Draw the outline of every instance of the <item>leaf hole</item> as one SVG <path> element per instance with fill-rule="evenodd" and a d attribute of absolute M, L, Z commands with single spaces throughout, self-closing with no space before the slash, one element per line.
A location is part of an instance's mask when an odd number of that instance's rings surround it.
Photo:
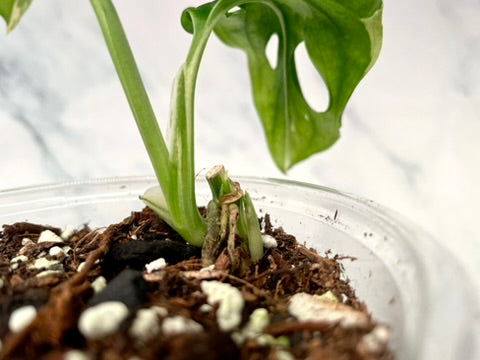
<path fill-rule="evenodd" d="M 297 47 L 294 54 L 299 84 L 305 100 L 312 109 L 318 112 L 323 112 L 327 110 L 329 105 L 329 92 L 324 80 L 311 61 L 304 42 L 301 42 Z"/>
<path fill-rule="evenodd" d="M 274 33 L 273 33 L 267 43 L 265 50 L 265 54 L 268 61 L 273 70 L 277 67 L 278 59 L 278 53 L 279 39 L 278 34 Z"/>

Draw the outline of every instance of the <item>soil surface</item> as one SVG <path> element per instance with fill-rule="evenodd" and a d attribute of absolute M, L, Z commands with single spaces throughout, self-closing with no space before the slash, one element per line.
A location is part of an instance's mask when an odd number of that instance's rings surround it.
<path fill-rule="evenodd" d="M 327 254 L 323 256 L 299 244 L 293 236 L 271 226 L 268 215 L 261 219 L 262 231 L 273 244 L 258 263 L 249 262 L 247 252 L 239 243 L 236 249 L 237 266 L 232 270 L 232 264 L 226 250 L 221 252 L 214 266 L 207 268 L 202 267 L 200 250 L 189 245 L 149 209 L 133 213 L 122 222 L 100 230 L 83 229 L 63 232 L 58 228 L 26 223 L 4 225 L 0 237 L 0 359 L 176 359 L 394 359 L 388 348 L 388 328 L 375 322 L 342 275 L 341 258 Z"/>

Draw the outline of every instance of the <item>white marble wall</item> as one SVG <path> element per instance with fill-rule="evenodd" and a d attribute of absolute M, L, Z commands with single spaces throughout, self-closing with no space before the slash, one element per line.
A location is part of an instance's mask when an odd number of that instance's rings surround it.
<path fill-rule="evenodd" d="M 333 187 L 372 199 L 397 211 L 429 231 L 455 254 L 474 278 L 480 279 L 480 232 L 478 217 L 480 202 L 480 65 L 480 2 L 476 0 L 407 0 L 401 1 L 385 0 L 384 21 L 384 46 L 377 64 L 356 91 L 344 116 L 341 138 L 333 148 L 299 165 L 288 174 L 289 178 Z M 20 27 L 7 37 L 0 35 L 0 189 L 58 181 L 151 173 L 151 169 L 106 51 L 88 1 L 36 0 Z M 248 91 L 249 86 L 243 54 L 211 41 L 200 77 L 197 116 L 197 169 L 204 169 L 218 163 L 224 163 L 232 174 L 283 177 L 270 160 Z M 189 36 L 182 31 L 178 19 L 182 8 L 202 1 L 173 0 L 167 1 L 142 0 L 142 6 L 136 1 L 119 1 L 118 6 L 162 126 L 167 122 L 171 81 L 187 49 Z"/>

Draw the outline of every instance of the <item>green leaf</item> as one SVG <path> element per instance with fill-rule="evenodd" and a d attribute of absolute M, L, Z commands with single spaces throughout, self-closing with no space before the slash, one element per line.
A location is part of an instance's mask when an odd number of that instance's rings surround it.
<path fill-rule="evenodd" d="M 4 18 L 6 22 L 7 26 L 7 32 L 12 31 L 18 24 L 20 20 L 31 4 L 32 0 L 0 0 L 0 16 Z"/>
<path fill-rule="evenodd" d="M 209 7 L 210 12 L 203 11 L 204 23 L 215 23 L 215 32 L 225 44 L 242 50 L 247 54 L 255 104 L 263 125 L 274 161 L 281 170 L 285 171 L 300 161 L 331 146 L 338 139 L 342 115 L 348 100 L 356 86 L 375 61 L 380 50 L 382 35 L 381 16 L 383 3 L 379 0 L 303 0 L 218 0 Z M 325 112 L 317 112 L 308 105 L 300 87 L 294 57 L 295 49 L 304 42 L 311 61 L 324 80 L 329 93 L 329 106 Z M 265 52 L 267 43 L 273 34 L 278 34 L 279 41 L 277 67 L 271 68 Z M 238 11 L 227 13 L 233 6 L 241 6 Z M 182 22 L 185 28 L 191 31 L 188 22 Z"/>

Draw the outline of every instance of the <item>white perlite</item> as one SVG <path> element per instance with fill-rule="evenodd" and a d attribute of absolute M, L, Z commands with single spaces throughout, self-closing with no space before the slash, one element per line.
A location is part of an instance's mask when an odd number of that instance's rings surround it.
<path fill-rule="evenodd" d="M 31 239 L 27 238 L 23 238 L 21 243 L 22 245 L 23 246 L 24 246 L 30 243 L 34 243 L 33 242 Z"/>
<path fill-rule="evenodd" d="M 91 358 L 88 353 L 78 350 L 72 350 L 65 352 L 63 355 L 63 360 L 90 360 Z"/>
<path fill-rule="evenodd" d="M 249 338 L 253 338 L 262 333 L 264 329 L 268 326 L 270 322 L 270 318 L 268 312 L 265 308 L 256 308 L 252 313 L 249 318 L 249 320 L 242 332 Z"/>
<path fill-rule="evenodd" d="M 207 313 L 211 311 L 214 308 L 209 304 L 203 304 L 199 307 L 199 311 L 203 313 Z"/>
<path fill-rule="evenodd" d="M 98 276 L 91 284 L 92 288 L 93 288 L 95 293 L 97 293 L 101 291 L 105 288 L 107 283 L 105 278 L 102 276 Z"/>
<path fill-rule="evenodd" d="M 67 241 L 75 232 L 75 227 L 71 225 L 67 225 L 63 231 L 60 236 L 64 241 Z"/>
<path fill-rule="evenodd" d="M 10 260 L 11 268 L 13 270 L 17 269 L 20 264 L 23 263 L 27 262 L 28 260 L 27 256 L 23 255 L 22 255 L 15 257 Z"/>
<path fill-rule="evenodd" d="M 252 339 L 256 338 L 258 340 L 262 335 L 263 330 L 269 325 L 270 321 L 270 317 L 267 310 L 263 308 L 256 308 L 251 314 L 248 322 L 242 330 L 232 334 L 232 339 L 238 344 L 236 345 L 240 345 L 247 339 Z"/>
<path fill-rule="evenodd" d="M 76 270 L 77 272 L 81 272 L 84 266 L 85 266 L 85 262 L 81 262 L 78 266 Z"/>
<path fill-rule="evenodd" d="M 21 263 L 26 262 L 28 261 L 28 257 L 24 255 L 20 255 L 20 256 L 15 257 L 10 260 L 11 265 L 12 264 L 17 263 Z"/>
<path fill-rule="evenodd" d="M 265 234 L 261 236 L 262 238 L 263 244 L 265 248 L 276 248 L 278 245 L 276 240 L 273 236 L 266 234 Z"/>
<path fill-rule="evenodd" d="M 276 349 L 276 359 L 279 360 L 294 360 L 294 359 L 293 355 L 289 352 L 285 350 Z"/>
<path fill-rule="evenodd" d="M 219 307 L 217 311 L 217 319 L 220 329 L 224 331 L 229 331 L 241 324 L 241 316 L 244 305 L 244 300 L 240 291 L 236 288 L 228 284 L 217 281 L 201 281 L 201 290 L 207 295 L 207 300 L 208 304 L 212 305 L 219 303 Z"/>
<path fill-rule="evenodd" d="M 55 275 L 60 275 L 64 273 L 64 271 L 60 270 L 44 270 L 36 275 L 36 277 L 40 278 Z"/>
<path fill-rule="evenodd" d="M 191 319 L 186 318 L 182 316 L 173 316 L 175 317 L 170 317 L 163 320 L 162 327 L 162 332 L 166 335 L 173 335 L 189 333 L 195 333 L 203 331 L 202 325 L 198 323 Z"/>
<path fill-rule="evenodd" d="M 167 310 L 162 307 L 158 307 L 154 306 L 154 307 L 139 310 L 129 330 L 129 334 L 138 341 L 144 343 L 155 336 L 159 333 L 161 328 L 159 322 L 159 316 L 164 317 L 168 314 Z"/>
<path fill-rule="evenodd" d="M 8 325 L 11 332 L 16 333 L 20 332 L 28 326 L 29 326 L 32 321 L 36 318 L 37 312 L 35 307 L 31 305 L 27 305 L 17 309 L 12 312 L 9 319 Z"/>
<path fill-rule="evenodd" d="M 52 243 L 62 243 L 63 241 L 63 239 L 51 231 L 49 230 L 45 230 L 41 232 L 39 237 L 37 243 L 51 242 Z"/>
<path fill-rule="evenodd" d="M 58 246 L 55 246 L 49 249 L 49 255 L 52 256 L 56 256 L 63 255 L 64 253 L 63 249 Z"/>
<path fill-rule="evenodd" d="M 376 354 L 384 350 L 387 345 L 389 341 L 390 335 L 389 331 L 386 327 L 381 325 L 377 325 L 371 332 L 363 336 L 360 342 L 360 347 L 366 352 L 370 354 Z"/>
<path fill-rule="evenodd" d="M 48 260 L 47 258 L 43 257 L 36 259 L 34 263 L 29 266 L 30 269 L 49 269 L 55 266 L 55 265 L 59 264 L 59 261 L 57 260 Z"/>
<path fill-rule="evenodd" d="M 155 271 L 160 270 L 167 266 L 167 264 L 164 258 L 159 258 L 145 265 L 145 267 L 148 273 L 151 273 Z"/>
<path fill-rule="evenodd" d="M 114 333 L 125 319 L 128 315 L 129 311 L 126 305 L 121 302 L 115 301 L 107 301 L 109 302 L 104 302 L 89 308 L 84 311 L 80 316 L 78 324 L 78 328 L 84 337 L 92 339 L 98 339 Z"/>
<path fill-rule="evenodd" d="M 301 321 L 312 321 L 333 324 L 338 324 L 346 328 L 362 328 L 369 324 L 367 315 L 348 306 L 341 303 L 337 303 L 327 300 L 321 298 L 323 297 L 316 295 L 312 295 L 305 293 L 296 293 L 290 300 L 288 309 L 290 314 Z"/>

